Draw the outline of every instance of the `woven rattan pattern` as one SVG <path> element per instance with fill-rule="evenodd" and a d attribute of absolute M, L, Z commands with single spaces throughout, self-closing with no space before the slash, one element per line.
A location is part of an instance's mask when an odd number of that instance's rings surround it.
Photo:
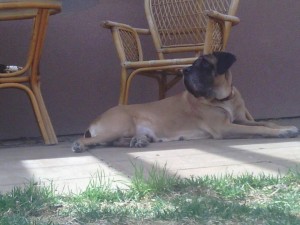
<path fill-rule="evenodd" d="M 129 61 L 134 62 L 139 61 L 139 55 L 138 46 L 133 32 L 124 29 L 120 29 L 120 37 L 122 41 L 122 45 L 125 52 L 126 61 Z"/>
<path fill-rule="evenodd" d="M 223 47 L 223 34 L 222 36 L 223 31 L 223 27 L 218 23 L 214 23 L 214 27 L 212 37 L 212 43 L 210 52 L 217 51 L 221 51 Z"/>
<path fill-rule="evenodd" d="M 156 24 L 156 28 L 159 36 L 162 47 L 183 46 L 196 45 L 203 45 L 205 38 L 205 30 L 207 22 L 207 18 L 204 13 L 204 10 L 214 10 L 223 13 L 227 14 L 231 1 L 232 0 L 152 0 L 151 4 L 152 6 L 152 13 Z M 222 43 L 222 40 L 215 39 L 216 43 Z M 215 35 L 215 38 L 222 37 L 222 35 Z"/>

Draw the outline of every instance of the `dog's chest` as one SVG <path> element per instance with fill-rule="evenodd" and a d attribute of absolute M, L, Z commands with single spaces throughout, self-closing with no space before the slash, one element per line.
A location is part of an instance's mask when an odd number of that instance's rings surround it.
<path fill-rule="evenodd" d="M 231 122 L 233 122 L 235 119 L 235 117 L 232 104 L 230 101 L 226 103 L 221 106 L 224 110 L 228 120 Z"/>
<path fill-rule="evenodd" d="M 239 102 L 238 102 L 236 97 L 235 97 L 231 99 L 226 101 L 213 101 L 212 104 L 217 110 L 218 107 L 219 111 L 222 111 L 222 115 L 225 116 L 228 121 L 231 122 L 235 121 L 238 113 L 239 115 L 240 106 Z"/>

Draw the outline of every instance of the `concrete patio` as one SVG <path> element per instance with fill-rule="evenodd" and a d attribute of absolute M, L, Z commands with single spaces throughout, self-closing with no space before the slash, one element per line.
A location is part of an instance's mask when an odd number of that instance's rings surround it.
<path fill-rule="evenodd" d="M 130 179 L 134 172 L 134 165 L 138 166 L 142 165 L 145 170 L 150 169 L 153 165 L 157 165 L 162 168 L 166 165 L 167 168 L 170 173 L 176 173 L 182 177 L 213 175 L 220 175 L 226 173 L 230 173 L 236 175 L 246 173 L 250 173 L 257 174 L 262 173 L 275 175 L 284 173 L 300 165 L 300 136 L 292 139 L 257 139 L 235 140 L 202 140 L 162 143 L 155 143 L 144 149 L 118 148 L 102 148 L 98 147 L 84 153 L 76 154 L 71 151 L 71 141 L 77 137 L 72 137 L 54 146 L 46 146 L 42 144 L 30 143 L 20 144 L 0 142 L 0 192 L 11 191 L 14 186 L 21 186 L 33 178 L 46 184 L 52 182 L 59 192 L 78 192 L 86 187 L 91 179 L 97 172 L 120 187 L 126 187 Z M 279 120 L 275 122 L 282 124 L 288 124 L 300 127 L 300 119 Z"/>

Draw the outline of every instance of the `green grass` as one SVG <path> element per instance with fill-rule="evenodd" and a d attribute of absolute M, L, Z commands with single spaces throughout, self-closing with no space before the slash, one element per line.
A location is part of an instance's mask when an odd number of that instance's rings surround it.
<path fill-rule="evenodd" d="M 113 181 L 104 180 L 105 174 L 98 172 L 91 178 L 91 182 L 85 190 L 79 194 L 60 195 L 56 193 L 54 185 L 44 186 L 31 181 L 23 188 L 15 188 L 9 193 L 0 195 L 0 225 L 57 224 L 161 224 L 251 224 L 276 224 L 280 225 L 291 224 L 300 224 L 300 170 L 292 170 L 285 175 L 276 177 L 264 175 L 256 176 L 245 174 L 237 177 L 230 175 L 225 175 L 221 177 L 208 176 L 202 177 L 192 177 L 188 179 L 181 179 L 176 175 L 171 175 L 166 167 L 160 168 L 156 165 L 146 172 L 141 166 L 134 165 L 135 173 L 131 180 L 131 185 L 126 189 L 112 188 Z"/>

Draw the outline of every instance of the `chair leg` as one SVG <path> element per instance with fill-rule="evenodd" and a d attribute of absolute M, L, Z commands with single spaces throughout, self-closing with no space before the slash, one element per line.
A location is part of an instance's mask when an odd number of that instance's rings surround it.
<path fill-rule="evenodd" d="M 163 73 L 158 81 L 159 85 L 159 98 L 160 100 L 165 98 L 166 96 L 167 91 L 169 90 L 182 79 L 182 76 L 180 75 L 176 75 L 175 77 L 168 81 L 168 75 Z"/>
<path fill-rule="evenodd" d="M 166 87 L 166 91 L 168 91 L 170 89 L 182 79 L 182 76 L 180 75 L 176 75 L 173 79 L 168 82 L 165 87 Z"/>
<path fill-rule="evenodd" d="M 131 84 L 131 80 L 133 79 L 128 79 L 126 82 L 123 94 L 124 94 L 123 96 L 122 103 L 123 105 L 127 105 L 128 103 L 129 88 Z"/>
<path fill-rule="evenodd" d="M 46 124 L 45 124 L 36 98 L 34 94 L 30 88 L 22 84 L 14 83 L 6 83 L 4 84 L 0 84 L 0 88 L 15 88 L 20 89 L 26 92 L 30 99 L 33 109 L 38 125 L 42 136 L 44 140 L 45 144 L 53 144 L 51 143 L 51 139 L 49 136 L 46 128 Z"/>
<path fill-rule="evenodd" d="M 128 75 L 126 73 L 126 82 L 124 82 L 124 90 L 123 94 L 124 92 L 123 104 L 126 105 L 128 104 L 129 91 L 129 87 L 130 89 L 132 79 L 139 73 L 139 70 L 136 70 L 132 72 L 130 73 L 132 74 Z"/>
<path fill-rule="evenodd" d="M 41 93 L 40 86 L 39 84 L 32 84 L 32 89 L 38 104 L 41 115 L 46 128 L 47 133 L 49 137 L 49 143 L 46 144 L 57 144 L 58 142 L 56 135 L 54 130 L 47 110 Z"/>
<path fill-rule="evenodd" d="M 167 87 L 166 89 L 167 83 L 167 76 L 163 74 L 162 74 L 159 79 L 156 80 L 158 80 L 159 90 L 159 100 L 164 99 L 166 96 Z"/>
<path fill-rule="evenodd" d="M 158 83 L 159 87 L 159 99 L 164 99 L 167 91 L 167 78 L 165 75 L 161 76 L 162 75 L 159 75 L 155 76 L 147 76 L 156 79 Z M 124 93 L 123 104 L 128 104 L 129 89 L 131 84 L 132 79 L 141 71 L 137 70 L 135 70 L 129 75 L 127 80 L 126 83 Z"/>
<path fill-rule="evenodd" d="M 126 93 L 126 89 L 127 77 L 128 77 L 126 69 L 122 68 L 121 77 L 120 90 L 119 101 L 119 105 L 127 104 Z"/>

